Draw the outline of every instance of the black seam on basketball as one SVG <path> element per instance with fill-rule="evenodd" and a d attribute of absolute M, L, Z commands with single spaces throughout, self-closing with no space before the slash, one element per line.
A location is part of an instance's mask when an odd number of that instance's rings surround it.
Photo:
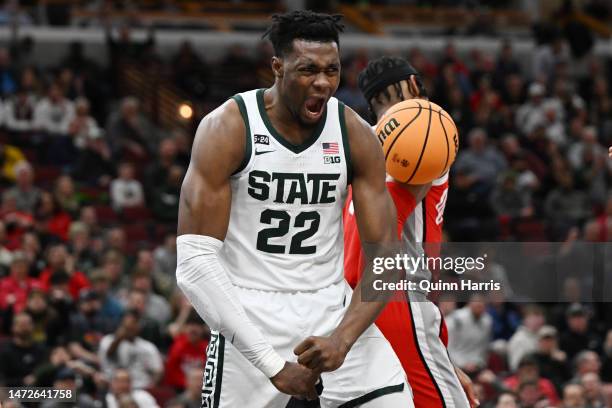
<path fill-rule="evenodd" d="M 410 182 L 415 175 L 419 167 L 423 157 L 425 149 L 426 149 L 431 125 L 432 114 L 433 110 L 429 109 L 430 112 L 429 117 L 427 130 L 420 155 L 418 159 L 415 167 L 412 174 L 405 182 L 406 183 Z"/>
<path fill-rule="evenodd" d="M 414 341 L 415 346 L 421 361 L 427 372 L 430 378 L 436 389 L 439 398 L 442 403 L 443 408 L 447 408 L 443 395 L 439 386 L 432 373 L 422 352 L 420 347 L 415 325 L 414 320 L 414 315 L 412 309 L 410 298 L 408 293 L 407 304 L 411 322 L 412 330 Z"/>
<path fill-rule="evenodd" d="M 441 112 L 438 112 L 439 114 L 440 123 L 444 132 L 446 144 L 447 146 L 447 153 L 445 163 L 443 167 L 443 171 L 440 175 L 439 178 L 443 175 L 449 160 L 450 156 L 450 145 L 448 139 L 448 135 L 445 128 L 442 120 L 442 116 Z"/>
<path fill-rule="evenodd" d="M 423 107 L 419 107 L 424 110 L 429 110 L 438 113 L 440 113 L 442 117 L 443 117 L 454 123 L 454 122 L 449 116 L 442 114 L 443 110 L 436 110 L 432 108 Z M 403 110 L 417 109 L 417 107 L 411 106 L 412 107 L 408 107 L 385 113 L 384 117 L 390 116 L 398 112 L 405 111 Z"/>
<path fill-rule="evenodd" d="M 406 124 L 395 137 L 391 143 L 391 144 L 387 150 L 387 152 L 385 155 L 385 161 L 386 161 L 391 151 L 393 146 L 405 129 L 409 127 L 418 117 L 420 114 L 422 110 L 419 110 L 419 111 L 411 121 Z"/>

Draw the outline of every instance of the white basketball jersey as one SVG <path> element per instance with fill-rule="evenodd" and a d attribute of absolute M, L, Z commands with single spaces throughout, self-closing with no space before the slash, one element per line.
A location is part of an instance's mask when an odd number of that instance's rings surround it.
<path fill-rule="evenodd" d="M 263 99 L 264 89 L 258 89 L 234 96 L 246 126 L 246 155 L 240 170 L 231 178 L 232 200 L 229 226 L 221 253 L 221 258 L 233 283 L 239 287 L 276 291 L 310 291 L 320 289 L 343 280 L 343 240 L 342 211 L 350 178 L 350 156 L 344 118 L 344 105 L 333 97 L 328 101 L 326 110 L 312 136 L 301 145 L 292 145 L 275 130 L 266 113 Z"/>

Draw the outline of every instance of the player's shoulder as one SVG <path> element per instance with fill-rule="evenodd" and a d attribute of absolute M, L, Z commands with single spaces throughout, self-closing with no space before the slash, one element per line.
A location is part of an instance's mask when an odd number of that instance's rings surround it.
<path fill-rule="evenodd" d="M 199 123 L 194 139 L 192 159 L 204 158 L 205 155 L 208 160 L 221 161 L 225 162 L 231 167 L 236 167 L 244 160 L 246 141 L 246 126 L 238 103 L 235 99 L 230 98 L 221 105 L 207 114 Z"/>

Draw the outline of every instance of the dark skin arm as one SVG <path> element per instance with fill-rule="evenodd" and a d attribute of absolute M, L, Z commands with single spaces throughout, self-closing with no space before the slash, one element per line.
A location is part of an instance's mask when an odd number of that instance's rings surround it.
<path fill-rule="evenodd" d="M 353 167 L 353 175 L 352 190 L 355 213 L 359 232 L 362 242 L 376 245 L 391 246 L 397 241 L 396 222 L 396 210 L 385 184 L 385 164 L 381 148 L 370 127 L 355 113 L 347 108 L 346 121 Z M 342 321 L 329 337 L 310 336 L 293 350 L 298 357 L 298 362 L 316 371 L 332 371 L 341 366 L 347 353 L 358 338 L 375 320 L 385 306 L 391 294 L 390 291 L 378 291 L 376 301 L 362 302 L 361 288 L 371 284 L 371 280 L 375 275 L 367 269 L 354 291 L 351 302 Z M 391 280 L 399 279 L 399 273 L 395 276 Z"/>
<path fill-rule="evenodd" d="M 179 208 L 178 235 L 195 234 L 213 237 L 221 241 L 225 239 L 229 223 L 231 204 L 231 193 L 230 178 L 233 172 L 239 168 L 245 153 L 245 127 L 236 102 L 230 100 L 204 118 L 198 128 L 193 144 L 191 161 L 182 186 Z M 318 378 L 312 371 L 296 363 L 286 362 L 284 368 L 270 380 L 278 390 L 287 394 L 316 398 L 315 383 Z"/>

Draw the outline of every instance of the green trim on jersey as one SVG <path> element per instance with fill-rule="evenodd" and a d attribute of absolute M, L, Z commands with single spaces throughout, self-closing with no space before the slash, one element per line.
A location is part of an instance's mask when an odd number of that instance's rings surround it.
<path fill-rule="evenodd" d="M 327 117 L 327 107 L 325 107 L 322 117 L 313 132 L 312 135 L 301 144 L 297 145 L 292 144 L 275 129 L 270 120 L 265 109 L 264 94 L 265 89 L 257 89 L 257 103 L 260 115 L 266 127 L 272 136 L 282 145 L 289 150 L 297 154 L 304 151 L 314 144 L 322 133 Z"/>
<path fill-rule="evenodd" d="M 224 355 L 225 349 L 225 340 L 224 336 L 219 333 L 219 340 L 218 349 L 217 364 L 216 381 L 214 394 L 213 401 L 213 408 L 219 408 L 223 374 Z"/>
<path fill-rule="evenodd" d="M 345 160 L 347 168 L 347 185 L 351 184 L 353 175 L 349 141 L 348 138 L 348 134 L 346 126 L 345 115 L 345 104 L 339 101 L 338 100 L 339 119 L 344 149 Z"/>
<path fill-rule="evenodd" d="M 241 95 L 238 94 L 231 97 L 236 101 L 245 125 L 246 144 L 245 149 L 245 155 L 238 169 L 234 171 L 233 175 L 238 173 L 245 169 L 249 162 L 252 152 L 251 134 L 248 116 L 245 103 Z"/>
<path fill-rule="evenodd" d="M 404 383 L 396 385 L 384 387 L 373 391 L 355 399 L 349 401 L 339 406 L 338 408 L 351 408 L 359 406 L 376 398 L 396 392 L 400 392 L 404 390 Z"/>

